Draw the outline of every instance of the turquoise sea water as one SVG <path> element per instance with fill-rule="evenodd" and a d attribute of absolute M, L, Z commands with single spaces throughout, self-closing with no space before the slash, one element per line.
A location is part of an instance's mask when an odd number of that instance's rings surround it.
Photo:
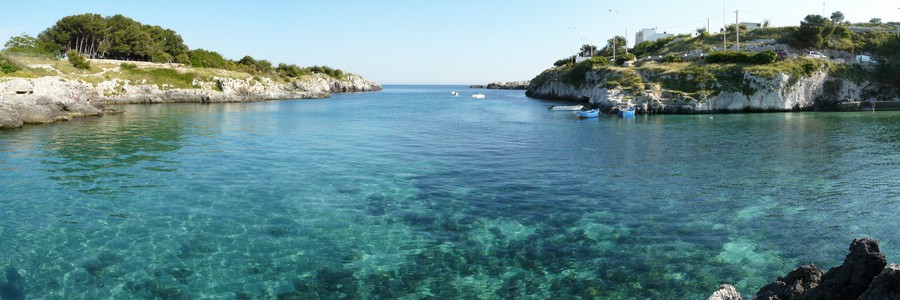
<path fill-rule="evenodd" d="M 577 121 L 570 112 L 549 112 L 546 106 L 559 103 L 525 98 L 522 91 L 491 91 L 442 86 L 389 86 L 379 93 L 343 94 L 324 100 L 296 100 L 238 104 L 183 104 L 123 106 L 124 114 L 0 132 L 0 273 L 21 275 L 27 299 L 339 299 L 343 298 L 588 299 L 704 299 L 722 283 L 732 283 L 746 295 L 803 263 L 829 267 L 841 263 L 852 238 L 867 236 L 878 239 L 890 262 L 900 258 L 900 237 L 896 233 L 900 199 L 900 113 L 888 112 L 637 116 L 632 121 L 609 117 Z M 477 90 L 488 96 L 480 101 L 468 96 Z"/>

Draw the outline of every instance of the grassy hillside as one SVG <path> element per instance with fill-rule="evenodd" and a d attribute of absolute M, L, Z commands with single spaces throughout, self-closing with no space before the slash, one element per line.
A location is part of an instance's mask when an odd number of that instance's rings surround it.
<path fill-rule="evenodd" d="M 69 61 L 50 56 L 20 53 L 0 52 L 0 64 L 7 63 L 15 66 L 15 70 L 11 72 L 0 72 L 0 78 L 36 78 L 46 76 L 58 76 L 66 79 L 83 81 L 94 84 L 114 79 L 127 80 L 136 83 L 155 85 L 162 87 L 187 89 L 196 87 L 193 81 L 212 81 L 213 77 L 239 79 L 244 80 L 252 78 L 267 77 L 277 81 L 289 82 L 316 78 L 312 73 L 302 75 L 295 77 L 284 76 L 276 72 L 265 74 L 236 71 L 214 68 L 207 68 L 191 67 L 173 63 L 159 63 L 107 60 L 90 60 L 90 67 L 86 69 L 75 68 Z"/>
<path fill-rule="evenodd" d="M 555 68 L 549 69 L 532 80 L 533 86 L 540 86 L 555 78 L 569 85 L 577 87 L 593 86 L 599 84 L 607 88 L 618 87 L 637 95 L 650 86 L 657 86 L 670 91 L 686 95 L 707 94 L 716 94 L 722 91 L 739 92 L 749 95 L 755 92 L 745 82 L 745 74 L 771 79 L 786 75 L 790 81 L 821 71 L 828 72 L 832 77 L 845 79 L 857 83 L 873 82 L 885 88 L 880 93 L 894 93 L 900 89 L 900 38 L 885 31 L 851 31 L 849 25 L 834 23 L 830 32 L 810 34 L 804 32 L 804 27 L 765 28 L 741 32 L 741 51 L 735 53 L 733 27 L 728 34 L 704 34 L 676 36 L 652 42 L 644 42 L 630 49 L 627 55 L 636 59 L 625 63 L 619 57 L 617 62 L 608 62 L 610 53 L 608 47 L 597 53 L 598 57 L 573 64 L 571 58 L 558 60 Z M 853 62 L 857 54 L 872 55 L 878 62 L 863 64 Z M 831 59 L 810 58 L 800 54 L 810 50 L 825 52 Z M 811 48 L 799 49 L 792 46 L 803 45 L 810 38 L 821 44 L 823 48 Z M 787 51 L 788 55 L 776 56 L 774 50 Z M 723 51 L 723 37 L 727 39 L 728 51 Z"/>

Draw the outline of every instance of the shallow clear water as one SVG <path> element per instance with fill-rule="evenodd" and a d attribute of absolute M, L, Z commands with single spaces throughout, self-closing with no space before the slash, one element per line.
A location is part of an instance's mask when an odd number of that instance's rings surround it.
<path fill-rule="evenodd" d="M 746 295 L 799 265 L 809 263 L 828 268 L 841 262 L 853 237 L 876 237 L 891 262 L 900 256 L 897 215 L 900 210 L 900 113 L 884 112 L 640 116 L 630 121 L 611 117 L 579 121 L 569 112 L 550 112 L 545 107 L 556 103 L 526 98 L 521 91 L 483 91 L 487 99 L 473 100 L 467 87 L 390 86 L 380 93 L 342 94 L 331 99 L 207 105 L 185 104 L 122 106 L 126 114 L 0 132 L 0 267 L 20 273 L 28 298 L 150 298 L 173 299 L 220 298 L 470 298 L 705 298 L 722 283 L 733 283 Z M 452 89 L 461 90 L 461 97 L 450 97 Z"/>

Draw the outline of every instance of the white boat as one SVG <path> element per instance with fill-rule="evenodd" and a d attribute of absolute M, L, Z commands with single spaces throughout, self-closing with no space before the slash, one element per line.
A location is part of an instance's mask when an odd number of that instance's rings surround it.
<path fill-rule="evenodd" d="M 559 105 L 552 106 L 548 109 L 558 111 L 577 111 L 581 110 L 585 107 L 584 106 L 579 104 L 580 105 L 571 105 L 567 106 Z"/>
<path fill-rule="evenodd" d="M 458 96 L 458 92 L 456 91 L 452 91 L 451 94 L 453 96 Z"/>
<path fill-rule="evenodd" d="M 480 94 L 474 94 L 473 93 L 472 98 L 479 99 L 484 99 L 486 95 L 478 93 Z"/>

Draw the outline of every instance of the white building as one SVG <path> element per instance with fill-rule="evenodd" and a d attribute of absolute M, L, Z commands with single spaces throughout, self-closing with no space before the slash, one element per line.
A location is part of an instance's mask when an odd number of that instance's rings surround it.
<path fill-rule="evenodd" d="M 745 28 L 749 31 L 750 31 L 762 28 L 762 23 L 742 22 L 738 24 Z"/>
<path fill-rule="evenodd" d="M 673 36 L 673 34 L 669 34 L 665 32 L 661 33 L 657 33 L 655 28 L 651 29 L 643 29 L 639 31 L 635 35 L 635 45 L 645 41 L 656 41 L 656 40 Z"/>

